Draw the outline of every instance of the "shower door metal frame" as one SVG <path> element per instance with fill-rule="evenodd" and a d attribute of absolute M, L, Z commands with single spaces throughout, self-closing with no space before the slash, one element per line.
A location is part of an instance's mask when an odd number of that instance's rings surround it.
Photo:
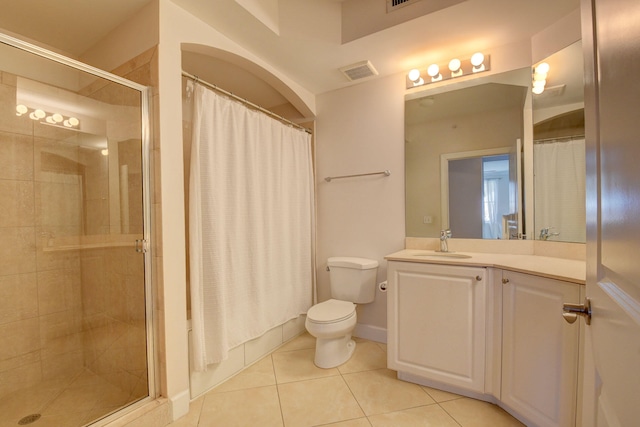
<path fill-rule="evenodd" d="M 116 416 L 133 410 L 155 399 L 158 394 L 156 379 L 156 368 L 155 335 L 153 319 L 154 314 L 152 276 L 151 213 L 150 194 L 151 196 L 150 168 L 151 128 L 150 130 L 151 96 L 150 88 L 116 75 L 21 40 L 0 32 L 0 42 L 21 50 L 112 82 L 137 90 L 141 93 L 141 130 L 142 152 L 143 232 L 142 253 L 144 261 L 145 315 L 147 362 L 148 396 L 139 401 L 124 407 L 115 413 L 100 420 L 92 425 L 99 426 L 115 420 Z"/>

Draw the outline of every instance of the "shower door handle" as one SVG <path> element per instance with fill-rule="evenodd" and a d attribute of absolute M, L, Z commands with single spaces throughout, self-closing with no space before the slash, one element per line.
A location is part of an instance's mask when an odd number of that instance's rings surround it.
<path fill-rule="evenodd" d="M 147 251 L 147 240 L 143 239 L 136 239 L 135 242 L 135 251 L 138 253 L 146 253 Z"/>

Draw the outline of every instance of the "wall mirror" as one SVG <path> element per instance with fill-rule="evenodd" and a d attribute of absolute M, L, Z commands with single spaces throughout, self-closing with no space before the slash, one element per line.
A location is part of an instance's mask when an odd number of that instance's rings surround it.
<path fill-rule="evenodd" d="M 438 237 L 440 229 L 451 228 L 453 237 L 502 239 L 518 238 L 523 229 L 520 154 L 527 126 L 531 125 L 531 70 L 527 68 L 483 77 L 407 95 L 405 105 L 406 235 L 412 237 Z"/>
<path fill-rule="evenodd" d="M 584 242 L 585 225 L 584 214 L 584 118 L 582 60 L 581 42 L 576 42 L 544 60 L 550 68 L 542 94 L 532 94 L 532 68 L 527 68 L 449 84 L 406 95 L 405 100 L 405 187 L 406 237 L 438 237 L 442 228 L 450 228 L 454 238 L 510 239 L 525 238 L 553 241 Z"/>
<path fill-rule="evenodd" d="M 579 41 L 540 61 L 549 65 L 549 70 L 543 92 L 533 95 L 533 149 L 534 215 L 533 238 L 542 240 L 572 242 L 585 242 L 586 237 L 585 204 L 585 176 L 584 99 L 583 59 L 581 42 Z"/>

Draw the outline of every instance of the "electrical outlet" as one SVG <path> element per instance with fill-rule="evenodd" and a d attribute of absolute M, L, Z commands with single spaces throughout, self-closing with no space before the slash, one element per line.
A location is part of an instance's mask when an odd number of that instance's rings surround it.
<path fill-rule="evenodd" d="M 431 224 L 433 221 L 433 217 L 428 215 L 423 217 L 423 223 L 426 224 Z"/>

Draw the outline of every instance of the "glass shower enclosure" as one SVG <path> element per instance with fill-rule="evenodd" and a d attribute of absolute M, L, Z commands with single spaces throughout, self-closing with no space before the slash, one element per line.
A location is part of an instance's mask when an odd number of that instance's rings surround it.
<path fill-rule="evenodd" d="M 145 87 L 0 34 L 0 425 L 51 425 L 71 427 L 108 422 L 109 416 L 154 396 L 151 326 L 148 186 L 148 93 Z"/>

